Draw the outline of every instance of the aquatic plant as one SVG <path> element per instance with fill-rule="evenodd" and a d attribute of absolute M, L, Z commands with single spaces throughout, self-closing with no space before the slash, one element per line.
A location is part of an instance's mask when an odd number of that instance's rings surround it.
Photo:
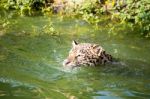
<path fill-rule="evenodd" d="M 55 29 L 52 22 L 50 23 L 49 24 L 42 27 L 42 31 L 46 34 L 48 34 L 54 36 L 58 36 L 59 34 L 59 32 L 55 30 Z"/>

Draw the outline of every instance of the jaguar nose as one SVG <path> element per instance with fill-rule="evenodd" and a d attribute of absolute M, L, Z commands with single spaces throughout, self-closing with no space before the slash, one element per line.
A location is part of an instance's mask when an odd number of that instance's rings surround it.
<path fill-rule="evenodd" d="M 65 61 L 64 59 L 63 66 L 67 66 L 70 62 L 70 61 L 66 59 Z"/>

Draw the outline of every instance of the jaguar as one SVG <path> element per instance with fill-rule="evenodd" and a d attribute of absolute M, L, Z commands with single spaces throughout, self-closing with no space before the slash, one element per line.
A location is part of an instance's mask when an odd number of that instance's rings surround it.
<path fill-rule="evenodd" d="M 80 66 L 97 66 L 101 64 L 110 63 L 112 62 L 112 56 L 110 54 L 106 53 L 106 52 L 99 44 L 85 43 L 79 43 L 75 41 L 72 41 L 72 48 L 69 53 L 68 57 L 63 62 L 63 66 L 66 66 L 64 67 L 69 66 L 73 67 Z"/>

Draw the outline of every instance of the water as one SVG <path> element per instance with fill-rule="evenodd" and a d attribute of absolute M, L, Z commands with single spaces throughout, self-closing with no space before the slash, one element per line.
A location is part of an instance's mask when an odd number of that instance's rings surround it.
<path fill-rule="evenodd" d="M 53 18 L 38 16 L 40 17 L 13 17 L 9 18 L 7 24 L 3 24 L 4 20 L 4 17 L 1 17 L 0 30 L 0 99 L 150 99 L 150 56 L 150 41 L 128 33 L 128 28 L 126 31 L 122 31 L 122 27 L 118 27 L 119 35 L 109 34 L 109 29 L 106 27 L 100 26 L 99 29 L 95 29 L 90 25 L 83 21 L 77 19 L 56 17 L 51 17 Z M 80 42 L 97 43 L 103 46 L 106 51 L 119 60 L 119 64 L 101 66 L 97 67 L 85 67 L 72 70 L 64 70 L 62 64 L 63 60 L 66 58 L 71 47 L 72 40 L 76 40 Z M 57 35 L 52 36 L 42 31 L 43 26 L 50 24 L 51 20 L 53 22 L 54 28 L 58 31 Z"/>

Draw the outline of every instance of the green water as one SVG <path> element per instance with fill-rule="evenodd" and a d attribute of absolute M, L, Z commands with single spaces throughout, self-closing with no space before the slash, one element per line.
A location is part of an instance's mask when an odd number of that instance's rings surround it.
<path fill-rule="evenodd" d="M 99 27 L 99 29 L 95 29 L 90 25 L 83 21 L 77 19 L 67 18 L 54 17 L 51 18 L 39 16 L 41 17 L 15 17 L 9 18 L 7 24 L 2 24 L 5 22 L 4 17 L 1 17 L 0 30 L 0 99 L 150 99 L 150 41 L 145 39 L 140 38 L 136 36 L 128 34 L 128 28 L 126 31 L 122 31 L 121 27 L 118 27 L 118 31 L 121 34 L 117 35 L 109 34 L 109 29 L 102 26 Z M 96 67 L 88 67 L 80 68 L 72 70 L 66 70 L 62 68 L 62 61 L 66 58 L 71 47 L 72 40 L 76 40 L 80 42 L 97 43 L 103 46 L 106 51 L 119 60 L 120 64 L 108 65 Z M 42 33 L 42 29 L 44 25 L 48 25 L 52 21 L 57 32 L 58 32 L 57 36 L 44 33 Z"/>

